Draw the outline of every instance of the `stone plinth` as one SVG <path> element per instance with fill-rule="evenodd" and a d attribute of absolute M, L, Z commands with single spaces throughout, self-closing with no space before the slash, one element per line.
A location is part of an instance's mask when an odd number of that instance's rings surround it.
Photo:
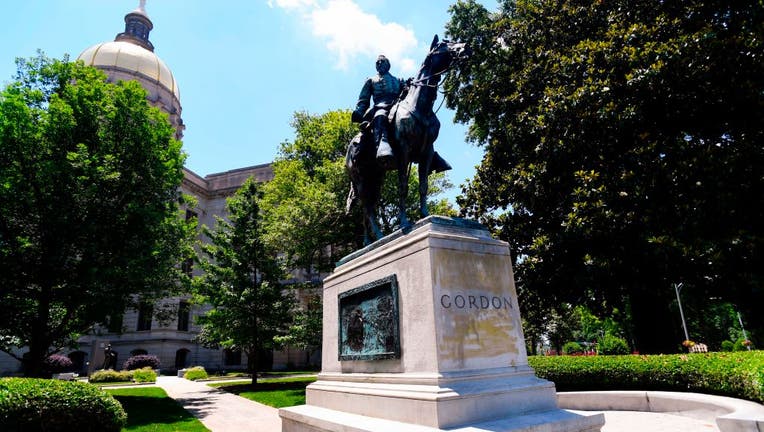
<path fill-rule="evenodd" d="M 528 365 L 508 247 L 505 242 L 494 240 L 482 226 L 467 220 L 431 217 L 419 222 L 408 234 L 394 234 L 344 259 L 324 282 L 322 369 L 317 381 L 307 387 L 306 406 L 281 409 L 283 431 L 332 431 L 433 430 L 483 426 L 492 431 L 544 430 L 549 431 L 598 431 L 604 422 L 603 416 L 580 416 L 557 409 L 554 383 L 537 378 Z M 362 301 L 362 297 L 381 285 L 391 291 L 397 310 L 388 310 L 389 299 Z"/>

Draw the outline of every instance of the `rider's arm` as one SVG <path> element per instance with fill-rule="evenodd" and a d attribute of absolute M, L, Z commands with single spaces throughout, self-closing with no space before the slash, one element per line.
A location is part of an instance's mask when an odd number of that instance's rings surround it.
<path fill-rule="evenodd" d="M 354 117 L 362 118 L 366 111 L 370 105 L 370 101 L 372 94 L 372 85 L 371 78 L 366 80 L 366 81 L 359 95 L 358 100 L 356 107 L 354 111 Z"/>

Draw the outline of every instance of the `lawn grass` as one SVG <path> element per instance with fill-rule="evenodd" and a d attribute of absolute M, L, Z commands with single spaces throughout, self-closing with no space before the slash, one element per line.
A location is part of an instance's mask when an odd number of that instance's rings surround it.
<path fill-rule="evenodd" d="M 316 380 L 315 376 L 309 377 L 280 378 L 268 379 L 259 379 L 257 387 L 253 388 L 249 382 L 235 383 L 218 383 L 209 385 L 254 401 L 277 408 L 305 404 L 305 387 Z"/>
<path fill-rule="evenodd" d="M 120 381 L 116 382 L 93 382 L 89 384 L 96 386 L 100 388 L 106 387 L 110 387 L 115 386 L 113 387 L 126 386 L 133 386 L 138 385 L 134 382 L 130 381 Z M 146 385 L 151 384 L 155 384 L 153 383 L 149 383 Z"/>
<path fill-rule="evenodd" d="M 127 424 L 123 431 L 134 432 L 162 432 L 187 431 L 194 432 L 209 431 L 206 427 L 175 401 L 167 396 L 163 389 L 156 387 L 142 387 L 137 388 L 111 389 L 105 390 L 116 398 L 122 405 L 128 416 Z"/>
<path fill-rule="evenodd" d="M 264 378 L 271 377 L 278 377 L 292 375 L 315 375 L 319 372 L 315 370 L 307 370 L 305 371 L 276 371 L 260 372 L 260 376 Z"/>

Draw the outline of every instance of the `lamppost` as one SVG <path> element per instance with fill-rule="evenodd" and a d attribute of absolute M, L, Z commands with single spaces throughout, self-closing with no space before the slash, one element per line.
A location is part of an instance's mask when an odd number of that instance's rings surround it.
<path fill-rule="evenodd" d="M 689 337 L 684 316 L 680 298 L 679 293 L 683 285 L 683 283 L 677 283 L 679 284 L 674 284 L 674 286 L 676 293 L 678 305 L 679 307 L 682 324 L 684 330 L 685 338 L 686 341 L 689 341 Z"/>
<path fill-rule="evenodd" d="M 743 326 L 743 323 L 741 317 L 740 312 L 737 312 L 737 316 L 742 329 L 744 341 L 746 341 L 748 340 L 746 332 Z M 747 345 L 746 346 L 749 352 L 751 349 L 750 345 L 751 344 Z"/>

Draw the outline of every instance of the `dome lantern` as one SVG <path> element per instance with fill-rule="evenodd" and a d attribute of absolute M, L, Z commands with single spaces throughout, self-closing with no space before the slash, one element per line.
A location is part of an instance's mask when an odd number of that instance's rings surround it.
<path fill-rule="evenodd" d="M 146 0 L 140 0 L 138 8 L 125 16 L 125 31 L 116 36 L 115 41 L 127 41 L 138 45 L 150 51 L 154 52 L 154 46 L 149 40 L 149 33 L 153 28 L 153 24 L 146 13 L 145 8 L 145 4 Z"/>

